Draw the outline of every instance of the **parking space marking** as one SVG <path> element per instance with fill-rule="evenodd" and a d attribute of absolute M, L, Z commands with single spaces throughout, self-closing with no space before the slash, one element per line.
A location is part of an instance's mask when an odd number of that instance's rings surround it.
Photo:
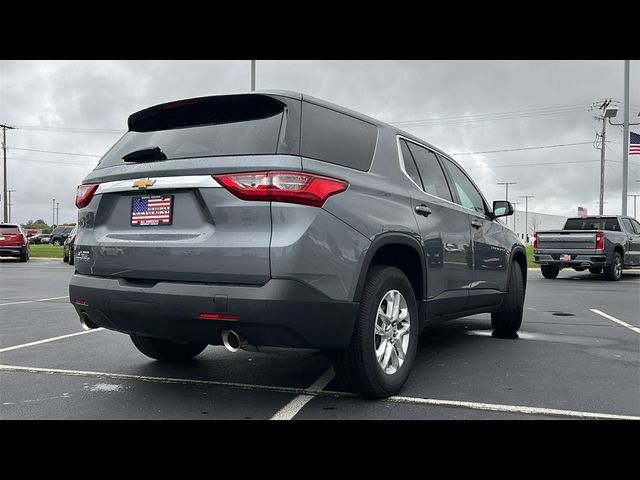
<path fill-rule="evenodd" d="M 43 302 L 53 300 L 64 299 L 68 298 L 68 294 L 64 296 L 33 300 L 4 303 L 0 304 L 0 306 L 4 306 L 22 304 L 39 302 Z"/>
<path fill-rule="evenodd" d="M 304 394 L 296 397 L 284 407 L 274 414 L 271 420 L 291 420 L 310 400 L 314 398 L 314 395 Z M 331 367 L 326 371 L 307 389 L 313 391 L 320 391 L 335 377 L 335 373 L 332 367 Z"/>
<path fill-rule="evenodd" d="M 87 371 L 5 365 L 0 365 L 0 371 L 38 373 L 118 379 L 123 380 L 139 380 L 157 383 L 174 384 L 207 385 L 219 386 L 245 390 L 250 390 L 276 392 L 289 394 L 343 398 L 353 398 L 358 396 L 350 393 L 322 390 L 316 390 L 297 388 L 247 384 L 206 380 L 172 378 L 168 377 L 157 377 L 127 374 Z M 412 397 L 396 396 L 380 400 L 384 402 L 401 403 L 482 410 L 537 415 L 592 419 L 640 420 L 640 416 L 624 415 L 566 410 L 537 407 L 506 405 Z"/>
<path fill-rule="evenodd" d="M 78 332 L 61 336 L 49 338 L 45 339 L 24 344 L 17 345 L 0 349 L 0 353 L 2 353 L 14 350 L 47 343 L 62 339 L 73 337 L 90 333 L 98 331 L 105 330 L 102 328 L 98 328 L 90 330 Z"/>
<path fill-rule="evenodd" d="M 637 333 L 640 333 L 640 328 L 636 327 L 616 318 L 601 311 L 597 309 L 589 309 L 593 312 L 604 317 L 625 327 Z"/>

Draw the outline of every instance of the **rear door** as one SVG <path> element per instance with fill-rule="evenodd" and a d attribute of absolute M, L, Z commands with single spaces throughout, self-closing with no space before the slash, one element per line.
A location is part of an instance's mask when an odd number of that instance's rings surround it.
<path fill-rule="evenodd" d="M 506 291 L 506 287 L 509 255 L 507 248 L 509 242 L 505 228 L 489 216 L 489 209 L 481 193 L 461 168 L 447 158 L 442 158 L 453 182 L 459 202 L 468 211 L 468 224 L 471 228 L 473 268 L 472 281 L 469 288 L 469 308 L 489 305 L 499 302 L 502 297 L 500 292 Z"/>
<path fill-rule="evenodd" d="M 130 131 L 108 152 L 84 183 L 99 185 L 89 204 L 79 210 L 78 231 L 75 247 L 76 270 L 83 274 L 117 277 L 137 285 L 162 280 L 211 283 L 264 284 L 270 279 L 269 248 L 271 233 L 270 202 L 240 199 L 224 188 L 211 175 L 223 173 L 280 170 L 301 170 L 300 156 L 290 154 L 297 149 L 296 139 L 286 127 L 300 126 L 288 103 L 263 95 L 206 98 L 203 104 L 197 99 L 159 106 L 132 115 L 129 120 Z"/>
<path fill-rule="evenodd" d="M 398 138 L 402 161 L 401 166 L 405 173 L 405 181 L 412 200 L 412 205 L 423 242 L 423 247 L 426 261 L 427 283 L 427 318 L 458 311 L 466 308 L 468 293 L 468 286 L 471 282 L 471 256 L 470 233 L 468 214 L 465 209 L 454 203 L 442 166 L 433 152 L 425 147 L 404 138 Z"/>
<path fill-rule="evenodd" d="M 626 231 L 629 235 L 627 245 L 625 249 L 625 257 L 624 261 L 625 265 L 640 265 L 640 223 L 633 219 L 627 218 L 622 218 L 622 222 Z"/>

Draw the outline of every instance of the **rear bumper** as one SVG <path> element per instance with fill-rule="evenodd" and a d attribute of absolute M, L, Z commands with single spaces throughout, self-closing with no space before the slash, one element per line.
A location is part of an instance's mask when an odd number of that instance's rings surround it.
<path fill-rule="evenodd" d="M 0 257 L 4 257 L 8 256 L 19 257 L 24 251 L 26 247 L 22 246 L 1 246 L 0 249 Z"/>
<path fill-rule="evenodd" d="M 272 279 L 263 286 L 245 286 L 195 283 L 161 282 L 154 285 L 134 283 L 121 279 L 73 274 L 69 288 L 69 296 L 78 314 L 87 313 L 95 325 L 125 333 L 133 333 L 178 341 L 220 344 L 220 330 L 232 329 L 243 335 L 250 344 L 262 346 L 326 349 L 345 349 L 350 342 L 359 306 L 358 302 L 342 302 L 332 300 L 312 288 L 294 280 Z M 214 320 L 197 318 L 202 313 L 226 313 L 238 316 L 237 320 Z M 85 300 L 89 306 L 80 306 L 74 303 L 75 299 Z"/>
<path fill-rule="evenodd" d="M 534 261 L 542 265 L 548 265 L 557 266 L 562 268 L 567 267 L 582 267 L 586 268 L 599 267 L 605 267 L 608 265 L 607 258 L 604 254 L 585 254 L 571 255 L 571 260 L 560 261 L 558 254 L 541 254 L 534 254 Z"/>

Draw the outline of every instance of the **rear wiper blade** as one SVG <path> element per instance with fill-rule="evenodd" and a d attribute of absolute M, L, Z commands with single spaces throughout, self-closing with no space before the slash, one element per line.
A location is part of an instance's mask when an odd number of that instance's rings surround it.
<path fill-rule="evenodd" d="M 162 151 L 160 147 L 152 147 L 138 150 L 131 152 L 121 158 L 126 162 L 138 162 L 149 161 L 166 160 L 167 156 Z"/>

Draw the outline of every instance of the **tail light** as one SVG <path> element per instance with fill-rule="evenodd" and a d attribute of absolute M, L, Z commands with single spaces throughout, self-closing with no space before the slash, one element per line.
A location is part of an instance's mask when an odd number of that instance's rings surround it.
<path fill-rule="evenodd" d="M 270 171 L 268 172 L 252 172 L 217 175 L 212 175 L 216 180 L 234 195 L 244 200 L 286 202 L 321 207 L 329 196 L 344 191 L 349 186 L 346 182 L 332 178 L 320 176 L 304 172 L 286 171 Z"/>
<path fill-rule="evenodd" d="M 536 249 L 538 248 L 538 234 L 536 231 L 534 234 L 534 239 L 533 248 Z"/>
<path fill-rule="evenodd" d="M 77 208 L 82 208 L 89 204 L 95 192 L 98 187 L 98 184 L 82 184 L 77 187 L 77 191 L 75 201 Z"/>
<path fill-rule="evenodd" d="M 597 250 L 601 250 L 604 249 L 604 232 L 596 232 L 596 248 Z"/>

